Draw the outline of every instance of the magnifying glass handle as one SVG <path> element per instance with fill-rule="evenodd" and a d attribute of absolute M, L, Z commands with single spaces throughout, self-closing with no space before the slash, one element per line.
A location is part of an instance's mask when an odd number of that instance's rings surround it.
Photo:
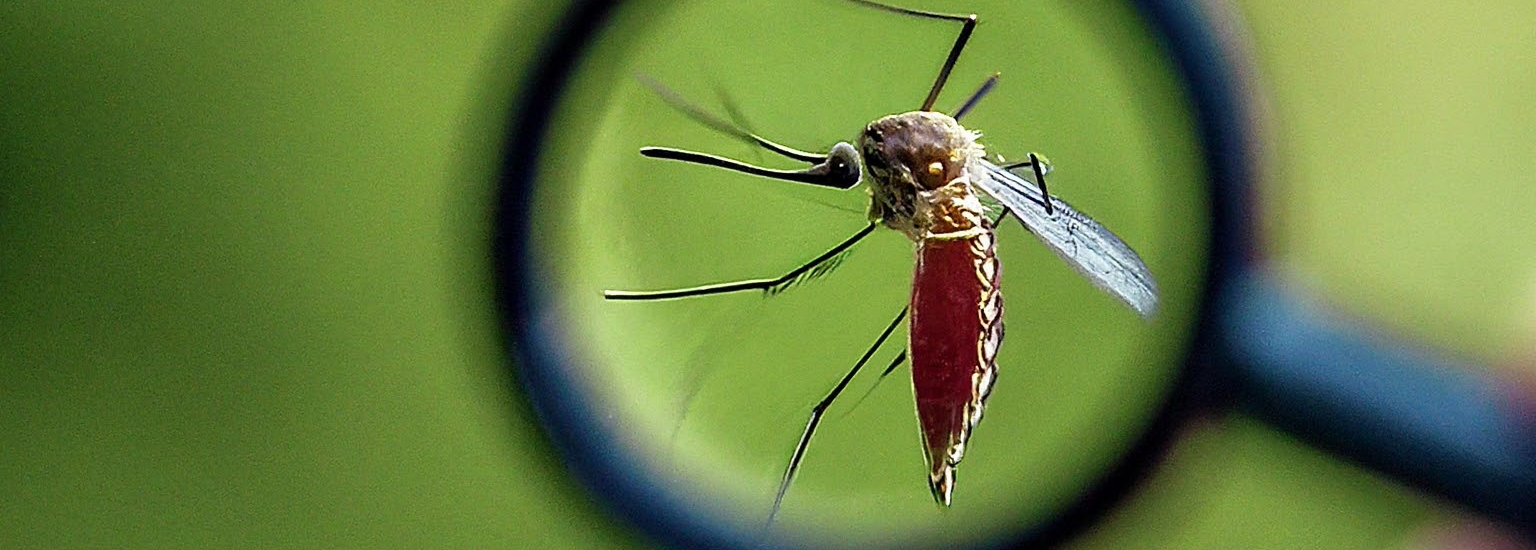
<path fill-rule="evenodd" d="M 1220 320 L 1229 376 L 1237 389 L 1239 402 L 1262 418 L 1329 450 L 1501 520 L 1505 520 L 1536 539 L 1536 418 L 1516 407 L 1512 385 L 1502 383 L 1471 362 L 1389 335 L 1343 317 L 1282 284 L 1274 274 L 1254 268 L 1233 279 L 1223 291 Z"/>

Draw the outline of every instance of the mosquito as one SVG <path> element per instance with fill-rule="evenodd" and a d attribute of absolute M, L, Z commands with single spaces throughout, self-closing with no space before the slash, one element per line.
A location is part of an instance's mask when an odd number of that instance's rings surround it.
<path fill-rule="evenodd" d="M 756 290 L 772 295 L 805 280 L 821 276 L 841 262 L 852 247 L 881 225 L 904 234 L 915 243 L 916 264 L 909 304 L 898 312 L 858 361 L 814 407 L 785 468 L 768 521 L 777 515 L 825 411 L 909 315 L 907 347 L 885 368 L 882 378 L 910 358 L 916 406 L 928 469 L 928 484 L 937 503 L 947 507 L 952 501 L 956 470 L 996 380 L 996 359 L 1004 333 L 1001 267 L 996 249 L 998 223 L 1011 214 L 1048 247 L 1088 279 L 1146 318 L 1155 314 L 1159 298 L 1156 282 L 1138 254 L 1110 230 L 1047 191 L 1045 177 L 1053 168 L 1043 156 L 1030 152 L 1026 161 L 1008 164 L 986 160 L 978 133 L 962 127 L 957 121 L 994 87 L 999 77 L 995 73 L 948 116 L 932 108 L 977 24 L 978 17 L 905 8 L 868 0 L 845 1 L 906 16 L 962 23 L 962 27 L 919 110 L 885 116 L 868 124 L 853 142 L 838 142 L 825 154 L 809 153 L 771 141 L 704 110 L 654 80 L 645 82 L 686 115 L 711 128 L 809 166 L 799 170 L 771 169 L 705 153 L 664 147 L 643 147 L 639 153 L 648 157 L 706 165 L 764 177 L 847 191 L 864 181 L 869 198 L 868 225 L 825 252 L 780 276 L 653 291 L 604 291 L 610 300 L 663 300 Z M 1028 167 L 1032 180 L 1013 172 Z"/>

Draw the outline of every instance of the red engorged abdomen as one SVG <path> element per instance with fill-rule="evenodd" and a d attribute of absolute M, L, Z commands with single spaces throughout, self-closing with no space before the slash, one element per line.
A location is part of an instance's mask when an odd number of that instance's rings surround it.
<path fill-rule="evenodd" d="M 949 487 L 941 480 L 959 459 L 974 416 L 979 419 L 980 406 L 991 383 L 997 347 L 1001 338 L 1001 298 L 997 290 L 998 267 L 993 246 L 993 235 L 990 230 L 974 237 L 957 239 L 925 239 L 919 243 L 911 306 L 910 347 L 915 395 L 936 497 L 947 502 Z"/>

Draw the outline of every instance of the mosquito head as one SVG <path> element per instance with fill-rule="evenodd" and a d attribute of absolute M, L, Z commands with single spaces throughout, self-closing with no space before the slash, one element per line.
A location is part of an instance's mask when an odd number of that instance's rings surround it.
<path fill-rule="evenodd" d="M 972 164 L 981 159 L 982 149 L 976 142 L 976 134 L 963 128 L 951 117 L 937 112 L 916 111 L 883 117 L 869 124 L 859 138 L 858 143 L 870 176 L 868 188 L 872 198 L 869 217 L 916 239 L 928 230 L 929 220 L 919 219 L 919 193 L 931 192 L 950 184 L 968 173 Z"/>
<path fill-rule="evenodd" d="M 912 188 L 930 191 L 946 185 L 964 174 L 974 159 L 979 158 L 980 149 L 975 140 L 975 133 L 967 130 L 951 117 L 940 113 L 924 111 L 915 111 L 883 117 L 869 124 L 859 139 L 859 145 L 874 181 L 871 185 Z"/>

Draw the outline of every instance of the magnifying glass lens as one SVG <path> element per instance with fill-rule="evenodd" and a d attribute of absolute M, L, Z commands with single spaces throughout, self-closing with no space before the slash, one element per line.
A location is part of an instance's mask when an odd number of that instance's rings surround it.
<path fill-rule="evenodd" d="M 908 366 L 879 375 L 907 346 L 904 323 L 827 411 L 773 523 L 765 528 L 781 478 L 810 413 L 911 298 L 914 243 L 895 231 L 878 229 L 831 268 L 772 294 L 757 291 L 654 301 L 605 301 L 603 290 L 649 290 L 779 276 L 826 251 L 868 224 L 865 184 L 844 192 L 639 155 L 645 145 L 706 152 L 780 170 L 806 167 L 702 125 L 665 101 L 636 74 L 654 79 L 734 125 L 795 148 L 824 153 L 837 141 L 852 141 L 871 119 L 919 108 L 961 25 L 903 16 L 845 1 L 780 0 L 772 2 L 623 3 L 603 23 L 572 70 L 547 132 L 528 206 L 529 250 L 523 264 L 538 341 L 524 369 L 556 440 L 610 500 L 668 531 L 704 530 L 712 543 L 782 541 L 813 546 L 966 546 L 1023 534 L 1058 519 L 1127 457 L 1143 439 L 1179 377 L 1200 291 L 1209 225 L 1204 159 L 1187 91 L 1159 37 L 1132 3 L 892 0 L 910 8 L 979 14 L 980 22 L 934 108 L 953 110 L 993 72 L 1002 80 L 961 122 L 982 135 L 990 159 L 1024 159 L 1035 150 L 1051 159 L 1050 190 L 1114 231 L 1144 257 L 1162 288 L 1162 309 L 1146 321 L 1060 260 L 1013 218 L 997 229 L 1007 330 L 986 415 L 967 445 L 950 508 L 941 510 L 930 495 Z"/>

